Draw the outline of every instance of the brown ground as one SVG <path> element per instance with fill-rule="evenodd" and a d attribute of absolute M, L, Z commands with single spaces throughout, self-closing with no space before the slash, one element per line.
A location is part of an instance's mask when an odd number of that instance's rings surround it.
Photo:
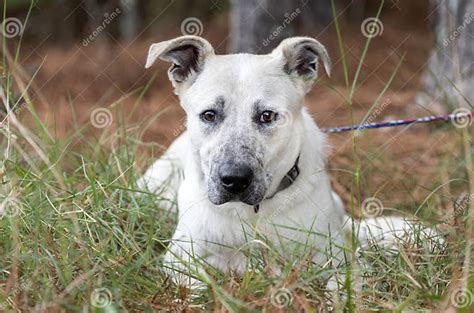
<path fill-rule="evenodd" d="M 156 73 L 156 79 L 140 101 L 130 120 L 135 121 L 146 119 L 150 120 L 165 108 L 166 112 L 157 117 L 144 134 L 144 141 L 168 145 L 182 129 L 183 114 L 167 80 L 166 71 L 167 65 L 161 64 L 157 69 L 145 71 L 143 67 L 149 43 L 178 35 L 173 33 L 145 41 L 135 42 L 121 46 L 93 44 L 86 48 L 79 43 L 73 48 L 65 50 L 54 47 L 25 47 L 22 64 L 29 76 L 36 70 L 44 57 L 44 62 L 36 80 L 34 101 L 42 118 L 48 121 L 57 135 L 61 136 L 70 129 L 74 114 L 79 122 L 87 122 L 92 108 L 110 105 L 126 94 L 145 85 Z M 396 128 L 371 131 L 357 138 L 357 153 L 363 174 L 361 182 L 361 198 L 375 195 L 387 205 L 405 204 L 423 200 L 435 183 L 448 177 L 448 171 L 440 171 L 440 165 L 452 149 L 454 132 L 450 131 L 435 131 L 432 127 L 421 125 L 408 128 Z M 395 17 L 384 19 L 384 34 L 372 40 L 368 55 L 363 65 L 358 88 L 353 101 L 354 122 L 360 122 L 388 81 L 401 57 L 405 53 L 405 59 L 391 86 L 379 102 L 385 104 L 380 116 L 375 116 L 375 121 L 429 115 L 414 104 L 414 98 L 421 87 L 420 79 L 432 44 L 427 21 L 407 21 Z M 333 60 L 335 73 L 331 79 L 325 78 L 312 91 L 307 98 L 307 105 L 321 128 L 350 124 L 348 107 L 341 95 L 347 96 L 349 90 L 345 87 L 343 70 L 334 30 L 331 28 L 318 38 L 327 45 Z M 349 134 L 329 135 L 330 151 L 330 168 L 335 188 L 343 194 L 350 195 L 352 174 L 355 164 L 352 152 L 352 142 Z M 359 28 L 343 27 L 346 54 L 351 80 L 354 76 L 365 42 Z M 225 48 L 225 19 L 214 21 L 204 34 L 222 53 Z M 113 109 L 118 115 L 129 116 L 139 92 L 130 96 Z M 350 200 L 348 195 L 343 200 Z"/>

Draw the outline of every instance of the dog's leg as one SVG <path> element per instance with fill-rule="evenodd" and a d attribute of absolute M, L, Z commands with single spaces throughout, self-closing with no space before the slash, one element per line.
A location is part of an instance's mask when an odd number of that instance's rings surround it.
<path fill-rule="evenodd" d="M 208 209 L 203 202 L 189 198 L 190 188 L 197 189 L 189 174 L 181 185 L 179 193 L 179 216 L 178 223 L 165 255 L 164 264 L 168 274 L 177 284 L 194 288 L 210 282 L 206 272 L 210 269 L 215 269 L 225 273 L 232 272 L 243 274 L 247 264 L 247 258 L 244 251 L 247 243 L 243 230 L 246 226 L 236 222 L 234 218 L 218 211 Z"/>
<path fill-rule="evenodd" d="M 192 242 L 190 238 L 178 232 L 174 234 L 172 241 L 164 257 L 164 268 L 169 277 L 171 277 L 175 284 L 192 288 L 200 288 L 204 286 L 204 283 L 199 279 L 194 277 L 201 277 L 204 272 L 201 266 L 200 253 L 200 247 Z"/>
<path fill-rule="evenodd" d="M 187 145 L 187 137 L 185 132 L 178 137 L 161 157 L 151 165 L 142 177 L 137 182 L 138 188 L 151 191 L 159 196 L 162 207 L 166 209 L 170 209 L 175 207 L 177 192 L 183 177 L 183 173 L 185 164 L 185 160 Z"/>
<path fill-rule="evenodd" d="M 444 240 L 439 232 L 434 228 L 423 224 L 419 221 L 405 217 L 397 216 L 381 216 L 366 218 L 359 220 L 354 219 L 347 215 L 343 224 L 344 231 L 349 238 L 355 235 L 358 242 L 359 249 L 362 249 L 369 244 L 375 243 L 385 247 L 394 248 L 402 242 L 409 243 L 415 240 L 423 240 L 432 247 L 442 247 L 439 245 L 444 245 Z M 343 204 L 340 197 L 333 191 L 332 196 L 336 205 L 343 209 Z"/>
<path fill-rule="evenodd" d="M 202 242 L 198 242 L 191 240 L 189 236 L 184 233 L 178 228 L 173 237 L 164 258 L 164 264 L 166 273 L 171 277 L 175 284 L 195 289 L 204 287 L 208 280 L 205 268 L 209 266 L 226 273 L 233 272 L 242 275 L 245 269 L 247 260 L 246 256 L 242 253 L 233 249 Z"/>
<path fill-rule="evenodd" d="M 347 217 L 344 225 L 344 229 L 348 239 L 355 235 L 357 239 L 357 248 L 353 265 L 349 274 L 342 267 L 340 273 L 335 265 L 336 272 L 327 282 L 326 288 L 332 299 L 336 296 L 341 296 L 345 300 L 344 287 L 346 279 L 346 275 L 351 274 L 352 288 L 356 291 L 361 290 L 364 283 L 364 277 L 369 272 L 372 267 L 371 263 L 365 257 L 367 251 L 371 251 L 374 247 L 379 251 L 383 251 L 386 256 L 396 256 L 401 253 L 408 247 L 419 249 L 421 245 L 427 253 L 436 253 L 444 250 L 446 243 L 441 234 L 436 228 L 425 225 L 418 221 L 398 216 L 380 216 L 357 220 Z M 339 197 L 333 193 L 336 203 Z"/>
<path fill-rule="evenodd" d="M 445 242 L 441 234 L 434 228 L 424 225 L 420 222 L 401 217 L 393 216 L 383 216 L 379 217 L 363 219 L 359 224 L 358 231 L 358 237 L 360 245 L 360 250 L 369 245 L 374 243 L 391 251 L 398 251 L 400 246 L 405 245 L 414 245 L 422 243 L 430 250 L 438 250 L 443 248 Z"/>

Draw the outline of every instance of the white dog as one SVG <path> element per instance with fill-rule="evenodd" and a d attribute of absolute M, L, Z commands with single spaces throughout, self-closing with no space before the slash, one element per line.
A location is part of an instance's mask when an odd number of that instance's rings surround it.
<path fill-rule="evenodd" d="M 321 61 L 327 74 L 331 74 L 331 62 L 325 47 L 314 38 L 296 37 L 283 40 L 274 51 L 266 55 L 239 54 L 227 55 L 216 55 L 210 43 L 201 37 L 184 36 L 175 39 L 154 44 L 150 47 L 146 67 L 151 67 L 158 58 L 173 63 L 168 74 L 187 116 L 187 129 L 152 166 L 138 182 L 139 187 L 154 191 L 161 190 L 161 196 L 173 200 L 176 196 L 179 213 L 178 225 L 164 260 L 178 282 L 183 284 L 188 276 L 176 273 L 191 273 L 193 259 L 199 259 L 223 271 L 243 272 L 246 268 L 247 259 L 240 249 L 252 240 L 252 234 L 259 233 L 278 245 L 283 255 L 308 252 L 308 246 L 314 255 L 313 261 L 321 265 L 329 261 L 340 263 L 345 245 L 348 220 L 339 197 L 332 192 L 329 178 L 325 170 L 325 137 L 303 106 L 304 95 L 310 90 L 318 76 L 318 61 Z M 395 236 L 409 226 L 401 218 L 373 219 L 360 225 L 359 237 L 382 235 L 388 231 L 388 236 Z"/>

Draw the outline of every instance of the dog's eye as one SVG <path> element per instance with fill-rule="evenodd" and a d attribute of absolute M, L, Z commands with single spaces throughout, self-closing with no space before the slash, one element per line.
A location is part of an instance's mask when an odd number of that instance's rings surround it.
<path fill-rule="evenodd" d="M 259 119 L 260 123 L 265 123 L 265 124 L 273 122 L 276 118 L 277 114 L 275 112 L 267 110 L 267 111 L 262 112 Z"/>
<path fill-rule="evenodd" d="M 201 113 L 201 119 L 207 122 L 214 122 L 216 119 L 216 112 L 212 110 L 208 110 Z"/>

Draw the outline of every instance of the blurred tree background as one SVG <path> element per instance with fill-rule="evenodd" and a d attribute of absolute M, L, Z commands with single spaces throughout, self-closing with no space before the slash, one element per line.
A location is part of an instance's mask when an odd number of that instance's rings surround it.
<path fill-rule="evenodd" d="M 263 40 L 263 35 L 268 35 L 280 26 L 284 26 L 286 30 L 277 36 L 283 38 L 308 30 L 324 30 L 333 21 L 332 0 L 198 0 L 165 0 L 161 1 L 139 0 L 33 0 L 33 10 L 29 21 L 30 27 L 25 35 L 27 39 L 50 37 L 53 41 L 68 44 L 85 36 L 103 20 L 105 15 L 119 8 L 121 12 L 116 24 L 106 31 L 118 40 L 129 40 L 147 33 L 154 33 L 190 16 L 194 16 L 206 22 L 221 16 L 229 21 L 232 44 L 232 50 L 255 50 L 255 39 L 238 38 L 247 36 Z M 356 0 L 334 0 L 337 14 L 340 20 L 350 22 L 357 27 L 365 17 L 376 14 L 380 5 L 380 1 Z M 397 12 L 403 6 L 404 16 L 410 18 L 421 15 L 428 10 L 428 0 L 415 1 L 401 0 L 388 1 L 382 14 Z M 29 0 L 7 0 L 7 16 L 15 16 L 24 20 L 31 4 Z M 294 12 L 298 12 L 289 23 L 283 21 Z M 241 45 L 237 42 L 248 42 Z M 269 49 L 263 49 L 265 53 Z"/>
<path fill-rule="evenodd" d="M 371 39 L 385 42 L 385 46 L 395 46 L 400 37 L 423 41 L 432 40 L 430 53 L 405 50 L 411 54 L 424 53 L 420 58 L 427 65 L 417 102 L 430 110 L 441 111 L 473 102 L 474 71 L 473 67 L 474 5 L 473 0 L 423 0 L 419 1 L 401 0 L 376 1 L 360 0 L 202 0 L 193 1 L 175 0 L 148 1 L 144 0 L 39 0 L 32 3 L 28 0 L 7 0 L 2 2 L 3 18 L 16 17 L 23 23 L 22 39 L 25 43 L 23 53 L 29 56 L 25 65 L 27 73 L 32 73 L 40 59 L 51 53 L 56 56 L 58 50 L 81 49 L 99 68 L 117 53 L 131 56 L 135 64 L 128 66 L 122 55 L 117 56 L 122 62 L 120 68 L 127 67 L 128 80 L 115 73 L 108 78 L 124 93 L 141 82 L 142 74 L 135 65 L 142 66 L 148 43 L 186 34 L 202 35 L 209 39 L 219 53 L 234 52 L 268 53 L 284 38 L 296 35 L 310 35 L 325 41 L 335 61 L 341 58 L 341 48 L 337 42 L 334 19 L 336 15 L 343 31 L 344 44 L 342 48 L 347 52 L 356 36 L 359 42 L 367 40 L 361 34 L 361 29 L 366 18 L 377 16 L 379 9 L 383 6 L 379 17 L 380 25 L 372 25 L 370 31 L 381 31 Z M 404 50 L 406 43 L 402 42 L 397 50 Z M 57 63 L 68 61 L 58 57 Z M 11 46 L 16 37 L 7 43 Z M 110 71 L 115 68 L 110 63 Z"/>
<path fill-rule="evenodd" d="M 38 0 L 33 2 L 33 8 L 29 23 L 28 31 L 24 33 L 26 39 L 43 39 L 47 35 L 52 42 L 64 45 L 70 44 L 86 36 L 104 20 L 104 15 L 109 14 L 118 8 L 120 12 L 116 23 L 107 28 L 107 33 L 117 40 L 131 40 L 144 33 L 158 30 L 166 26 L 170 26 L 177 20 L 181 20 L 189 16 L 198 16 L 204 20 L 212 19 L 217 14 L 224 14 L 227 10 L 229 4 L 225 1 L 216 0 L 214 5 L 208 1 L 174 1 L 118 0 Z M 29 0 L 7 0 L 7 16 L 16 16 L 23 20 L 26 16 L 31 4 Z M 149 29 L 149 24 L 153 24 L 153 28 Z"/>
<path fill-rule="evenodd" d="M 143 0 L 39 0 L 34 2 L 23 36 L 26 41 L 43 45 L 53 45 L 65 48 L 81 43 L 85 46 L 84 39 L 98 32 L 93 39 L 98 50 L 110 49 L 110 45 L 143 41 L 150 37 L 166 38 L 183 33 L 181 22 L 190 17 L 195 17 L 200 25 L 191 25 L 191 30 L 207 36 L 224 38 L 216 49 L 220 52 L 236 52 L 267 53 L 286 37 L 303 34 L 322 35 L 333 26 L 333 15 L 332 0 L 200 0 L 196 1 L 184 0 L 147 1 Z M 380 18 L 383 22 L 388 15 L 397 20 L 401 28 L 421 20 L 421 24 L 431 25 L 434 44 L 428 68 L 424 76 L 425 90 L 417 99 L 419 104 L 440 110 L 439 102 L 450 108 L 456 107 L 456 103 L 473 101 L 474 68 L 473 64 L 474 6 L 473 0 L 436 0 L 428 1 L 390 0 L 385 2 Z M 361 0 L 334 0 L 334 12 L 341 23 L 352 29 L 358 29 L 365 18 L 376 15 L 381 2 Z M 1 4 L 6 17 L 15 16 L 24 22 L 32 2 L 25 0 L 7 0 Z M 454 39 L 449 39 L 452 34 L 456 35 Z"/>
<path fill-rule="evenodd" d="M 190 295 L 179 291 L 182 302 L 174 301 L 166 278 L 161 289 L 157 289 L 157 263 L 151 250 L 168 242 L 172 224 L 170 216 L 157 209 L 154 196 L 128 202 L 128 195 L 135 178 L 186 129 L 185 115 L 168 80 L 167 71 L 170 65 L 159 61 L 151 69 L 143 69 L 150 44 L 187 34 L 204 36 L 218 53 L 267 53 L 288 36 L 312 36 L 327 47 L 333 66 L 331 78 L 322 73 L 305 99 L 305 106 L 320 128 L 411 118 L 450 112 L 461 107 L 472 109 L 474 89 L 474 0 L 110 0 L 0 0 L 2 12 L 0 39 L 2 64 L 0 68 L 0 130 L 14 120 L 20 121 L 31 134 L 43 137 L 33 146 L 20 131 L 6 140 L 18 156 L 16 163 L 6 158 L 0 173 L 5 189 L 11 185 L 13 195 L 23 199 L 28 208 L 25 213 L 3 220 L 11 231 L 5 232 L 4 246 L 10 246 L 11 264 L 0 274 L 0 313 L 4 293 L 13 304 L 25 302 L 24 311 L 48 311 L 30 303 L 73 301 L 87 311 L 91 288 L 111 284 L 130 311 L 143 311 L 142 302 L 158 309 L 183 307 Z M 464 217 L 469 211 L 460 208 L 459 199 L 469 199 L 466 180 L 472 141 L 467 142 L 467 129 L 457 129 L 455 123 L 431 123 L 361 132 L 328 135 L 327 166 L 333 188 L 348 207 L 370 197 L 383 198 L 383 206 L 405 212 L 454 225 L 453 232 L 465 243 Z M 375 285 L 360 294 L 387 310 L 409 308 L 409 302 L 430 303 L 430 309 L 439 309 L 437 299 L 443 291 L 433 284 L 434 280 L 457 288 L 457 284 L 443 278 L 452 265 L 428 263 L 418 248 L 413 250 L 415 261 L 399 272 L 383 266 L 381 274 L 393 274 L 395 284 L 388 289 Z M 221 290 L 262 303 L 260 288 L 296 286 L 295 302 L 323 293 L 312 272 L 297 278 L 302 267 L 293 262 L 286 267 L 292 272 L 280 282 L 271 277 L 261 286 L 254 287 L 252 274 L 243 294 L 235 277 Z M 109 113 L 105 127 L 96 127 L 93 117 L 96 110 Z M 107 277 L 97 271 L 96 264 L 105 264 Z M 76 218 L 85 223 L 84 231 L 77 232 Z M 453 261 L 456 278 L 460 262 Z M 70 306 L 62 306 L 57 311 L 72 311 Z M 42 148 L 51 162 L 43 162 Z M 211 296 L 197 301 L 212 302 Z M 64 180 L 68 188 L 56 184 Z"/>
<path fill-rule="evenodd" d="M 169 145 L 184 128 L 184 115 L 167 79 L 168 64 L 159 61 L 150 71 L 143 68 L 150 44 L 186 34 L 201 35 L 210 41 L 217 53 L 247 52 L 268 53 L 286 37 L 297 35 L 317 38 L 326 46 L 333 62 L 333 72 L 330 79 L 322 75 L 321 83 L 306 96 L 306 105 L 320 127 L 330 127 L 364 122 L 369 116 L 373 122 L 450 112 L 460 107 L 472 110 L 474 87 L 474 0 L 387 0 L 383 1 L 355 0 L 147 0 L 5 0 L 0 2 L 3 14 L 2 31 L 7 34 L 8 21 L 19 22 L 21 31 L 0 40 L 2 58 L 13 64 L 16 48 L 21 47 L 15 68 L 24 85 L 28 85 L 28 96 L 38 115 L 57 137 L 65 136 L 76 125 L 90 121 L 90 112 L 97 107 L 111 107 L 117 115 L 127 115 L 128 123 L 147 119 L 143 134 L 143 141 Z M 387 149 L 387 159 L 394 158 L 397 162 L 381 162 L 379 166 L 368 159 L 366 163 L 373 167 L 370 178 L 372 186 L 385 186 L 384 198 L 395 205 L 408 195 L 416 199 L 426 196 L 422 184 L 433 180 L 443 147 L 433 149 L 429 142 L 427 128 L 418 127 L 411 132 L 404 132 L 404 141 L 393 149 Z M 331 136 L 331 146 L 339 147 L 330 160 L 335 168 L 345 168 L 353 161 L 348 157 L 353 152 L 343 137 Z M 350 194 L 350 179 L 337 170 L 333 184 L 340 194 Z M 398 160 L 408 157 L 404 169 L 417 178 L 404 183 L 386 174 L 400 172 Z M 386 139 L 384 131 L 372 132 L 370 143 L 385 146 Z M 23 103 L 21 90 L 11 87 L 10 108 L 16 103 Z M 415 167 L 408 158 L 419 155 L 425 156 Z M 34 119 L 24 109 L 20 117 L 33 123 Z M 126 121 L 115 119 L 115 127 Z M 3 72 L 0 81 L 3 85 L 6 80 Z M 348 95 L 350 95 L 350 115 L 348 108 Z M 358 81 L 352 86 L 354 76 Z M 370 112 L 375 107 L 377 114 Z"/>

